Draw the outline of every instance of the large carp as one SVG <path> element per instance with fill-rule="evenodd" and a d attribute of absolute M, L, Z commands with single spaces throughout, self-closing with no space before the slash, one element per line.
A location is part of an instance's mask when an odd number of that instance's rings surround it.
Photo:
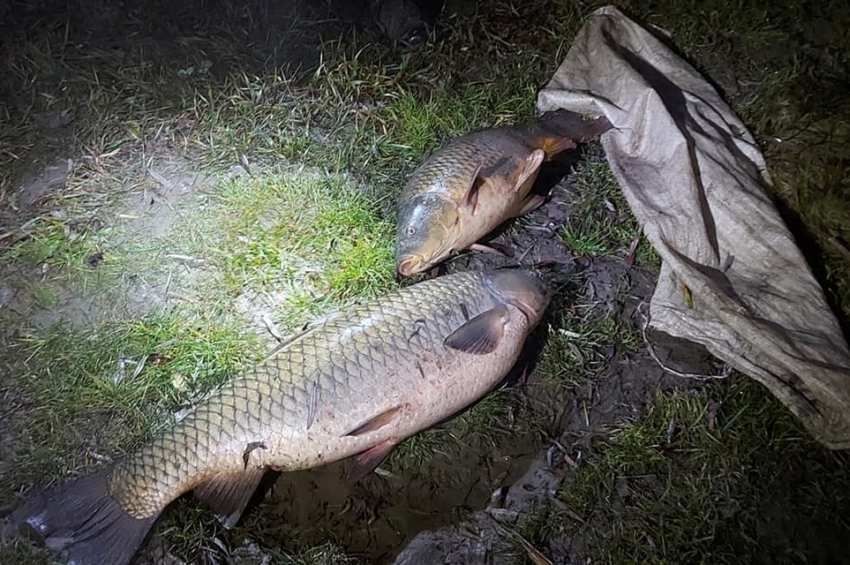
<path fill-rule="evenodd" d="M 398 275 L 407 276 L 421 272 L 440 262 L 454 252 L 468 248 L 507 220 L 521 215 L 540 205 L 544 198 L 531 192 L 543 161 L 598 135 L 612 127 L 605 117 L 586 122 L 580 115 L 565 111 L 557 111 L 543 115 L 532 123 L 520 126 L 497 127 L 478 131 L 453 139 L 423 162 L 410 177 L 399 199 L 396 241 L 396 262 Z"/>
<path fill-rule="evenodd" d="M 539 279 L 527 270 L 458 273 L 413 285 L 331 317 L 273 351 L 264 362 L 224 385 L 168 431 L 113 467 L 33 496 L 11 515 L 10 525 L 16 530 L 27 528 L 73 564 L 125 564 L 132 558 L 156 518 L 171 501 L 191 490 L 231 525 L 238 519 L 267 469 L 287 471 L 309 468 L 352 456 L 361 473 L 371 472 L 398 442 L 449 417 L 478 400 L 500 382 L 516 362 L 528 334 L 540 320 L 549 296 Z"/>

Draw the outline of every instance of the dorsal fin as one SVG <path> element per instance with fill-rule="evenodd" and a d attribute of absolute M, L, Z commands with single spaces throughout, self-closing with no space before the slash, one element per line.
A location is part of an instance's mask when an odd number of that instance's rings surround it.
<path fill-rule="evenodd" d="M 492 165 L 481 169 L 478 176 L 480 182 L 489 184 L 495 193 L 507 194 L 530 188 L 529 182 L 537 176 L 540 166 L 545 158 L 546 154 L 542 149 L 536 148 L 523 157 L 517 156 L 503 156 Z"/>

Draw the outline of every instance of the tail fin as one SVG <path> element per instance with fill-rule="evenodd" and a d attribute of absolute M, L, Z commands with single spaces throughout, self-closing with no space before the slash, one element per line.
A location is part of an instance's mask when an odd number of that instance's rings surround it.
<path fill-rule="evenodd" d="M 565 110 L 557 110 L 542 114 L 539 118 L 539 123 L 542 128 L 554 134 L 568 138 L 578 142 L 587 142 L 612 128 L 612 125 L 604 115 L 590 120 L 586 119 L 580 114 Z"/>
<path fill-rule="evenodd" d="M 157 517 L 138 519 L 126 513 L 115 499 L 108 492 L 108 470 L 66 483 L 32 497 L 10 515 L 8 528 L 20 534 L 27 534 L 42 542 L 50 549 L 74 565 L 105 564 L 123 565 L 129 563 Z"/>

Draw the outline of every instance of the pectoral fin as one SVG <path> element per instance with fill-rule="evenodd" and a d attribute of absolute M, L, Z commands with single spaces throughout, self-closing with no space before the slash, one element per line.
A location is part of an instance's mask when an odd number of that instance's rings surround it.
<path fill-rule="evenodd" d="M 469 251 L 474 251 L 493 254 L 503 257 L 507 257 L 510 255 L 504 251 L 500 250 L 495 244 L 487 245 L 479 243 L 474 243 L 469 246 Z"/>
<path fill-rule="evenodd" d="M 481 168 L 478 175 L 478 180 L 480 184 L 488 184 L 495 193 L 509 193 L 514 190 L 517 176 L 519 171 L 524 168 L 523 163 L 515 157 L 509 156 L 503 156 L 491 165 Z"/>
<path fill-rule="evenodd" d="M 541 165 L 546 155 L 545 151 L 540 149 L 536 149 L 528 155 L 519 171 L 513 190 L 517 192 L 526 190 L 536 177 L 539 171 Z"/>
<path fill-rule="evenodd" d="M 480 175 L 481 169 L 480 164 L 476 169 L 472 177 L 464 202 L 467 207 L 471 208 L 471 214 L 474 215 L 477 209 L 479 192 L 483 181 Z"/>
<path fill-rule="evenodd" d="M 237 523 L 255 492 L 266 471 L 266 468 L 250 467 L 241 472 L 222 474 L 216 475 L 194 489 L 195 497 L 206 504 L 216 513 L 219 520 L 225 528 L 231 528 Z"/>
<path fill-rule="evenodd" d="M 481 355 L 490 353 L 495 350 L 504 335 L 504 328 L 508 315 L 508 310 L 506 306 L 500 305 L 473 318 L 457 329 L 445 339 L 444 344 L 448 347 L 468 353 Z"/>
<path fill-rule="evenodd" d="M 510 156 L 502 157 L 492 166 L 482 168 L 478 176 L 483 183 L 488 183 L 496 193 L 508 194 L 526 189 L 536 176 L 546 155 L 542 149 L 535 149 L 523 158 Z"/>
<path fill-rule="evenodd" d="M 352 467 L 348 473 L 349 478 L 354 481 L 359 481 L 373 471 L 389 454 L 398 443 L 398 439 L 388 439 L 381 442 L 352 458 Z"/>

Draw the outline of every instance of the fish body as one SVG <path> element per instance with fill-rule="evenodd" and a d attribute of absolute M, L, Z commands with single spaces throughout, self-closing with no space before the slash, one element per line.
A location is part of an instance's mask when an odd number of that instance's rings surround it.
<path fill-rule="evenodd" d="M 231 524 L 240 516 L 266 469 L 286 471 L 308 468 L 350 457 L 366 471 L 373 469 L 398 442 L 462 410 L 490 391 L 515 364 L 526 338 L 540 318 L 549 298 L 537 278 L 527 271 L 497 271 L 485 273 L 460 273 L 416 284 L 330 318 L 270 354 L 266 360 L 221 388 L 179 423 L 109 471 L 69 483 L 31 499 L 12 515 L 12 523 L 35 530 L 53 549 L 64 550 L 71 563 L 127 563 L 162 510 L 173 500 L 191 489 Z"/>
<path fill-rule="evenodd" d="M 398 274 L 407 276 L 423 271 L 440 262 L 454 252 L 468 248 L 507 220 L 521 215 L 540 205 L 544 198 L 530 193 L 543 161 L 575 146 L 575 141 L 590 138 L 611 126 L 605 121 L 584 122 L 575 114 L 560 111 L 544 115 L 531 125 L 493 128 L 475 132 L 453 139 L 423 162 L 410 177 L 399 199 L 396 241 L 396 261 Z"/>

